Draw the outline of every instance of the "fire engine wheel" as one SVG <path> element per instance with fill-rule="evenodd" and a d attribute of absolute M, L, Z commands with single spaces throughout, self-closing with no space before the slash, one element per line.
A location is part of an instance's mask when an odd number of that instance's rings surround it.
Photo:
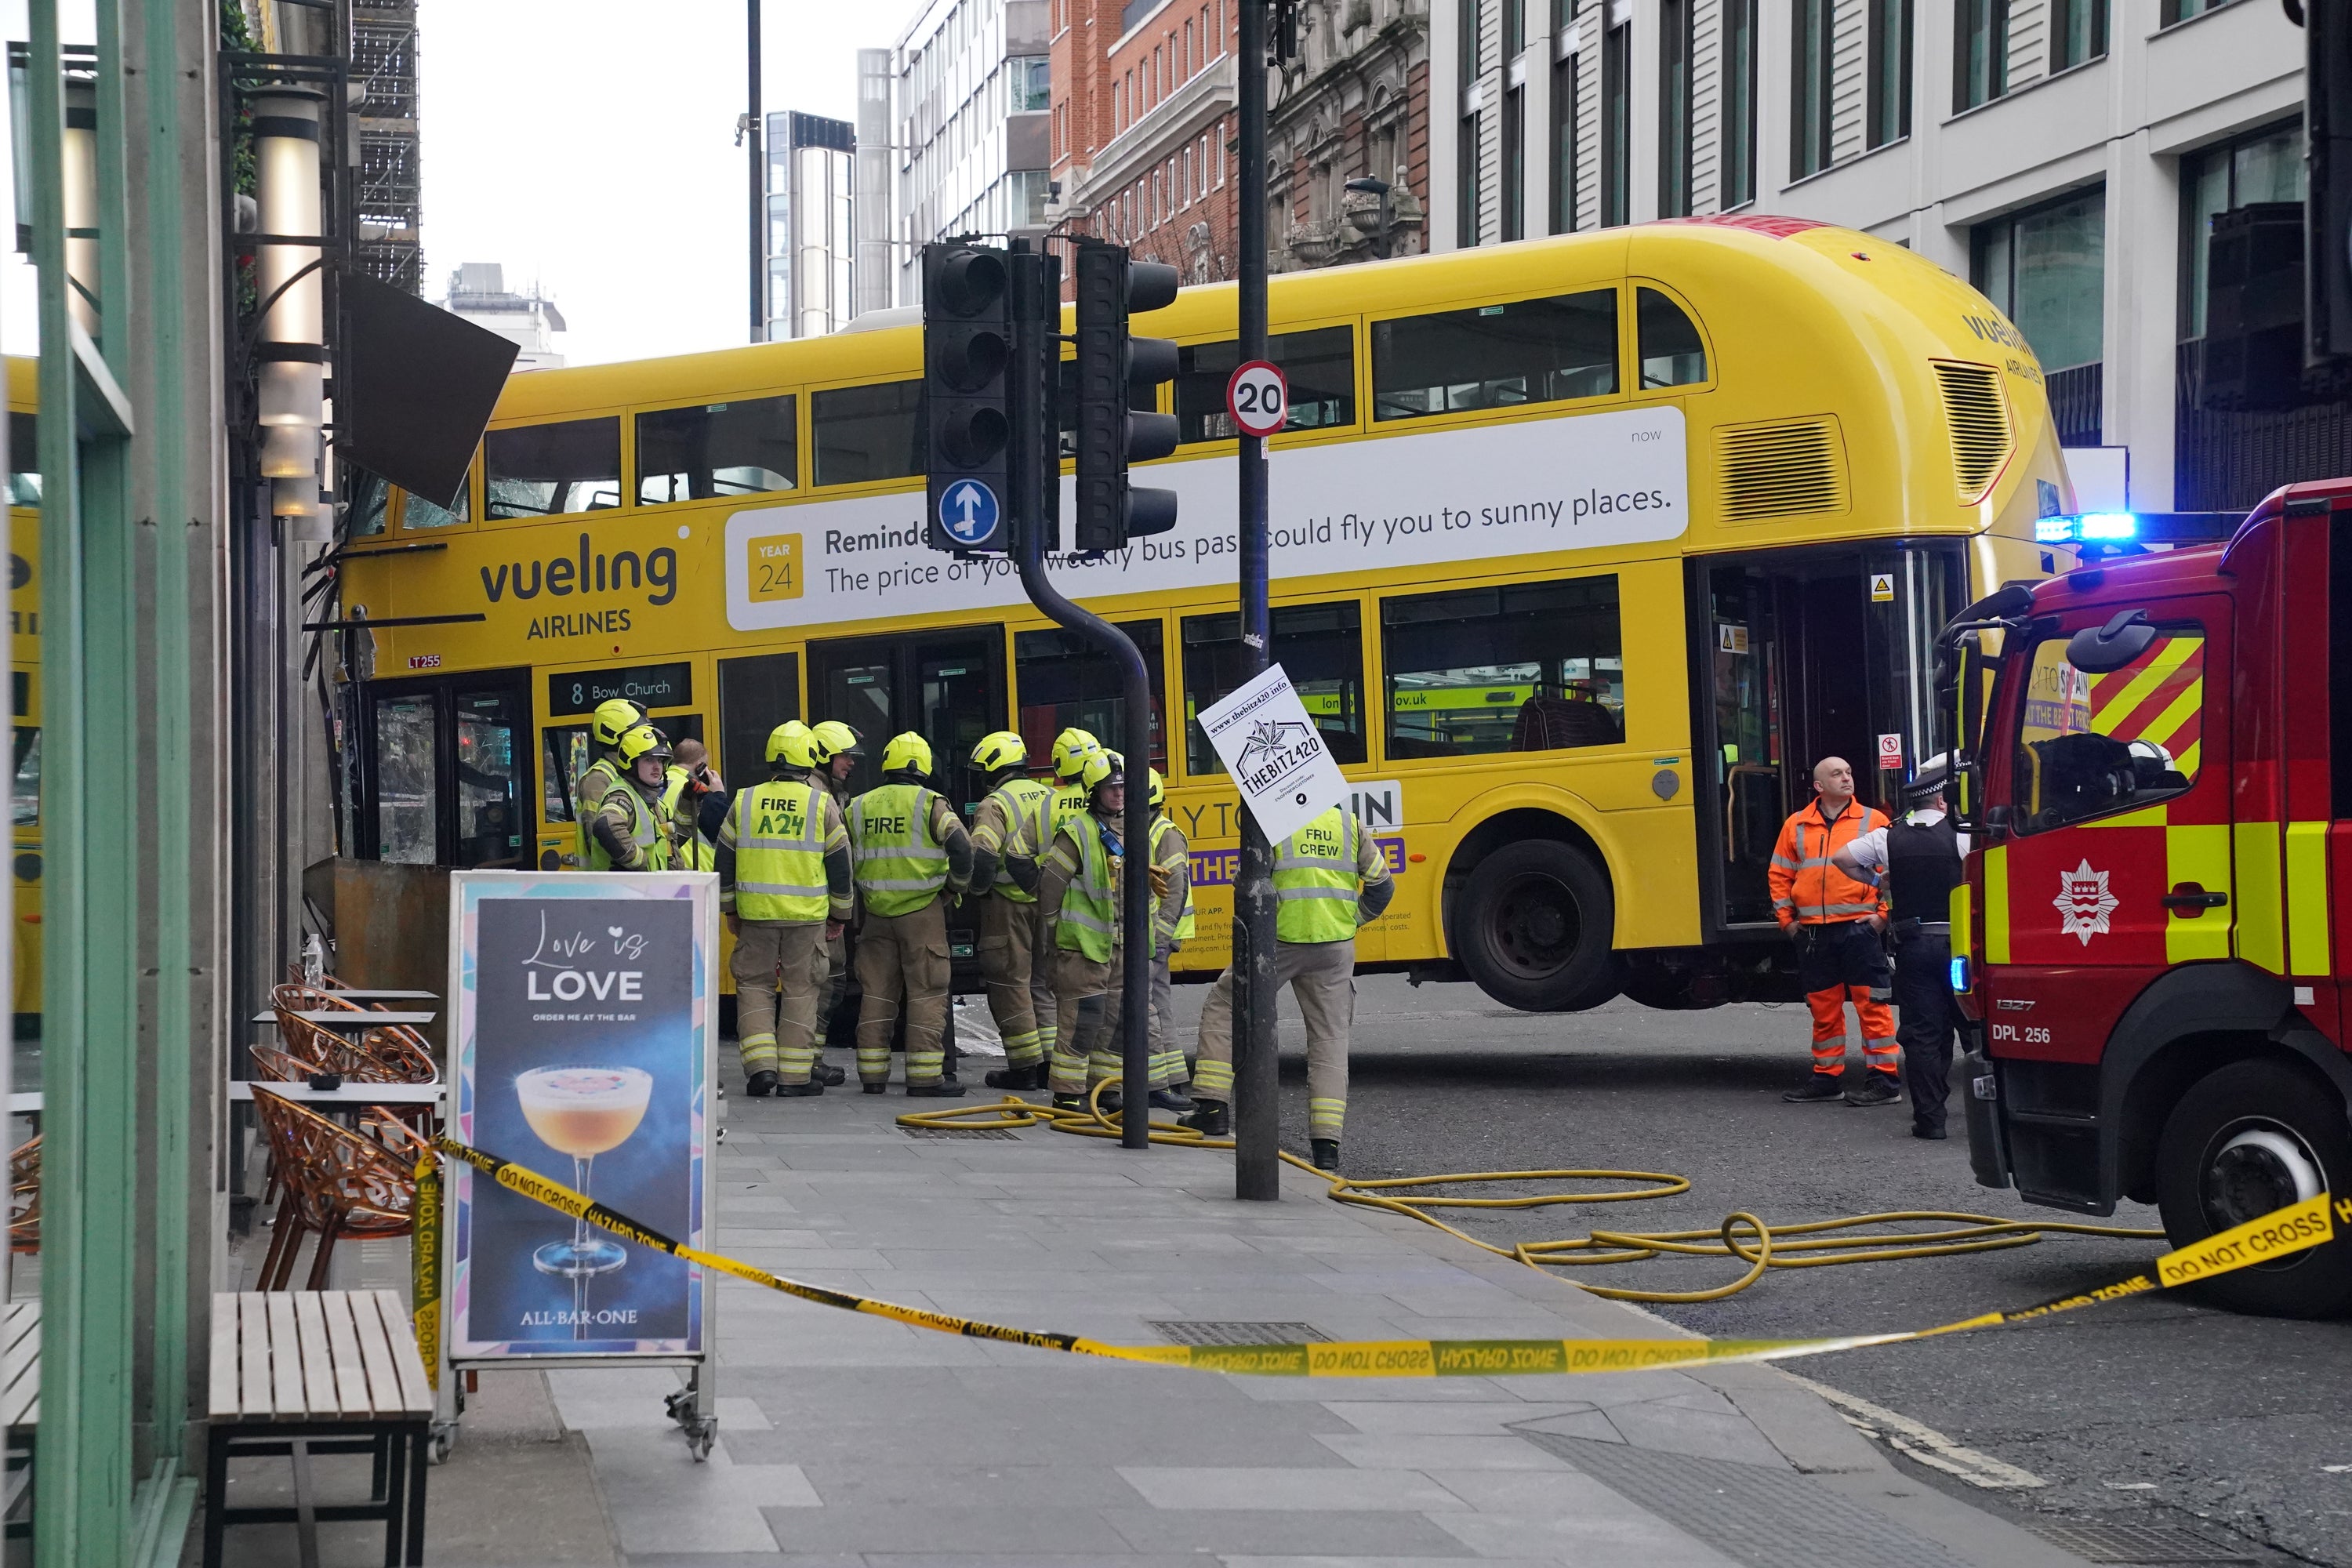
<path fill-rule="evenodd" d="M 1457 954 L 1469 974 L 1488 995 L 1508 1006 L 1529 1012 L 1577 1011 L 1599 1005 L 1619 993 L 1620 976 L 1612 948 L 1614 907 L 1608 878 L 1588 856 L 1570 846 L 1548 840 L 1526 840 L 1504 846 L 1479 863 L 1470 877 L 1454 921 Z"/>
<path fill-rule="evenodd" d="M 2338 1097 L 2313 1082 L 2309 1076 L 2275 1061 L 2247 1061 L 2222 1067 L 2189 1089 L 2166 1122 L 2158 1145 L 2158 1198 L 2166 1232 L 2178 1248 L 2323 1192 L 2352 1192 L 2352 1135 Z M 2220 1277 L 2198 1288 L 2206 1300 L 2233 1310 L 2297 1319 L 2336 1317 L 2352 1310 L 2352 1244 L 2340 1237 L 2314 1248 Z"/>

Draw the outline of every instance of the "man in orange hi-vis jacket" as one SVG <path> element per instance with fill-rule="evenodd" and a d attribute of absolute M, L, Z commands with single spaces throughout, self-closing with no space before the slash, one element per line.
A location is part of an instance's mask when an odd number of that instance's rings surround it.
<path fill-rule="evenodd" d="M 1881 890 L 1838 869 L 1832 856 L 1864 833 L 1887 826 L 1885 816 L 1856 800 L 1853 769 L 1843 758 L 1826 757 L 1812 771 L 1816 798 L 1786 820 L 1773 852 L 1769 878 L 1777 920 L 1800 947 L 1800 976 L 1812 1017 L 1812 1069 L 1804 1085 L 1783 1095 L 1790 1102 L 1824 1102 L 1840 1099 L 1860 1107 L 1892 1103 L 1899 1100 L 1899 1054 L 1890 1004 L 1892 981 L 1884 943 L 1885 909 Z M 1850 999 L 1860 1018 L 1866 1065 L 1860 1086 L 1845 1086 L 1845 1007 Z"/>

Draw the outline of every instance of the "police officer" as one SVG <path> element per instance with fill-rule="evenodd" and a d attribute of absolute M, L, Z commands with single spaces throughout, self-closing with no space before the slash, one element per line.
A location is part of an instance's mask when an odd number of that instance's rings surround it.
<path fill-rule="evenodd" d="M 1039 845 L 1044 842 L 1052 791 L 1045 784 L 1024 776 L 1026 746 L 1017 732 L 999 731 L 982 738 L 971 755 L 971 765 L 982 774 L 984 793 L 972 826 L 974 897 L 980 901 L 978 954 L 992 1014 L 1005 1047 L 1006 1067 L 985 1075 L 987 1087 L 1034 1090 L 1047 1086 L 1046 1057 L 1034 1003 L 1034 965 L 1051 963 L 1051 953 L 1035 951 Z"/>
<path fill-rule="evenodd" d="M 1155 948 L 1151 965 L 1150 1034 L 1153 1083 L 1165 1088 L 1168 1108 L 1189 1110 L 1194 1108 L 1181 1089 L 1190 1075 L 1181 1048 L 1173 1039 L 1171 956 L 1196 931 L 1189 868 L 1189 842 L 1164 809 L 1164 780 L 1156 769 L 1149 770 L 1149 799 L 1153 814 L 1147 850 L 1155 895 Z"/>
<path fill-rule="evenodd" d="M 1786 819 L 1767 874 L 1777 920 L 1799 948 L 1799 975 L 1811 1012 L 1812 1068 L 1803 1086 L 1783 1094 L 1793 1104 L 1843 1100 L 1856 1106 L 1881 1106 L 1899 1099 L 1897 1047 L 1888 1002 L 1891 991 L 1883 938 L 1884 900 L 1878 889 L 1837 868 L 1835 854 L 1864 834 L 1887 826 L 1885 816 L 1856 800 L 1853 773 L 1844 759 L 1831 755 L 1816 764 L 1812 777 L 1817 798 Z M 1861 1022 L 1866 1066 L 1861 1084 L 1849 1088 L 1845 1079 L 1845 1008 L 1850 1000 Z"/>
<path fill-rule="evenodd" d="M 604 805 L 607 794 L 618 785 L 627 768 L 618 751 L 622 736 L 646 721 L 645 710 L 632 700 L 615 698 L 601 703 L 591 715 L 590 736 L 597 752 L 573 786 L 577 864 L 587 868 L 592 858 L 589 822 Z"/>
<path fill-rule="evenodd" d="M 730 967 L 736 983 L 740 1048 L 750 1097 L 821 1095 L 825 1083 L 812 1077 L 818 1061 L 814 1032 L 827 978 L 827 942 L 853 913 L 853 867 L 845 823 L 836 801 L 808 776 L 814 766 L 813 738 L 805 727 L 793 721 L 772 731 L 765 749 L 772 777 L 737 794 L 719 834 L 713 856 L 720 885 L 720 905 L 735 940 Z"/>
<path fill-rule="evenodd" d="M 944 1043 L 950 976 L 945 900 L 971 884 L 972 844 L 958 815 L 945 798 L 924 785 L 933 765 L 930 746 L 921 736 L 908 731 L 890 740 L 882 757 L 883 784 L 854 799 L 847 816 L 861 914 L 854 963 L 863 993 L 857 1024 L 857 1066 L 866 1093 L 881 1093 L 887 1086 L 891 1042 L 904 995 L 907 1024 L 907 1093 L 918 1097 L 957 1097 L 963 1087 L 945 1079 Z"/>
<path fill-rule="evenodd" d="M 674 868 L 673 818 L 664 805 L 667 768 L 673 754 L 667 739 L 652 725 L 640 723 L 621 735 L 614 749 L 624 770 L 599 806 L 583 824 L 588 845 L 585 865 L 591 870 L 659 871 Z"/>
<path fill-rule="evenodd" d="M 1949 780 L 1948 755 L 1940 754 L 1925 761 L 1904 791 L 1909 809 L 1901 822 L 1864 832 L 1832 854 L 1832 862 L 1845 875 L 1876 881 L 1887 889 L 1891 902 L 1888 932 L 1895 952 L 1894 995 L 1900 1020 L 1895 1037 L 1902 1049 L 1902 1084 L 1911 1101 L 1914 1137 L 1928 1140 L 1947 1139 L 1946 1110 L 1954 1041 L 1949 976 L 1949 914 L 1951 891 L 1961 880 L 1967 844 L 1946 813 L 1945 799 Z"/>
<path fill-rule="evenodd" d="M 1291 984 L 1304 1016 L 1308 1043 L 1309 1133 L 1313 1161 L 1318 1169 L 1337 1171 L 1346 1104 L 1349 1032 L 1352 1020 L 1355 931 L 1384 911 L 1395 890 L 1383 855 L 1346 805 L 1333 806 L 1293 833 L 1276 847 L 1273 882 L 1277 900 L 1276 984 Z M 1227 1103 L 1233 1089 L 1232 998 L 1234 974 L 1229 965 L 1212 989 L 1202 1012 L 1192 1093 L 1200 1107 L 1182 1122 L 1213 1137 L 1231 1133 Z"/>

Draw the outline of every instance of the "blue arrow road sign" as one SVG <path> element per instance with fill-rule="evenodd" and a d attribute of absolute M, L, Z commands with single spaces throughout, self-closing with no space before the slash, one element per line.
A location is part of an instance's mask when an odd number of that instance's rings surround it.
<path fill-rule="evenodd" d="M 974 546 L 985 543 L 998 531 L 1000 514 L 998 498 L 990 487 L 977 480 L 965 478 L 941 492 L 939 506 L 940 526 L 960 543 Z"/>

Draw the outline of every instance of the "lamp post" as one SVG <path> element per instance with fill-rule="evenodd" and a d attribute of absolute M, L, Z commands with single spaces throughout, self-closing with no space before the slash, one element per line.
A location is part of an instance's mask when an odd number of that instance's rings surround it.
<path fill-rule="evenodd" d="M 1377 200 L 1371 206 L 1358 206 L 1347 214 L 1349 221 L 1358 231 L 1372 238 L 1375 258 L 1388 259 L 1391 253 L 1394 210 L 1391 184 L 1373 176 L 1365 176 L 1349 180 L 1344 187 L 1348 192 L 1372 195 Z"/>
<path fill-rule="evenodd" d="M 254 98 L 252 124 L 256 146 L 258 216 L 263 242 L 257 247 L 256 280 L 262 309 L 255 352 L 258 361 L 257 422 L 261 429 L 260 473 L 270 481 L 272 515 L 285 520 L 292 538 L 322 537 L 320 493 L 325 358 L 321 248 L 299 242 L 323 235 L 320 132 L 323 95 L 313 89 L 278 88 Z"/>

